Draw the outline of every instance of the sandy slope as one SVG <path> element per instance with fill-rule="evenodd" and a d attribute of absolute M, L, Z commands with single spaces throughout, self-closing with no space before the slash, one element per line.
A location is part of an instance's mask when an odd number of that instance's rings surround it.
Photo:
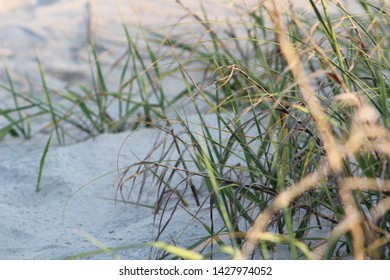
<path fill-rule="evenodd" d="M 35 188 L 42 149 L 48 135 L 39 134 L 29 141 L 7 138 L 0 146 L 0 259 L 58 259 L 106 246 L 115 246 L 127 244 L 140 244 L 151 241 L 156 234 L 152 209 L 115 202 L 118 175 L 117 160 L 120 146 L 129 133 L 113 135 L 103 135 L 83 143 L 62 147 L 52 147 L 48 155 L 40 193 L 35 193 Z M 93 33 L 101 49 L 104 62 L 109 66 L 123 50 L 124 38 L 120 23 L 119 10 L 135 37 L 140 33 L 139 25 L 158 29 L 165 25 L 173 24 L 185 13 L 171 0 L 149 1 L 88 1 L 82 0 L 34 1 L 25 1 L 0 1 L 0 54 L 18 86 L 24 88 L 27 75 L 35 87 L 40 87 L 40 79 L 35 58 L 36 54 L 42 63 L 49 84 L 52 89 L 60 89 L 72 82 L 89 82 L 89 66 L 86 43 L 86 22 L 90 21 Z M 134 163 L 148 152 L 155 141 L 158 131 L 140 128 L 126 143 L 119 158 L 119 167 Z M 170 228 L 162 238 L 166 240 L 173 239 L 180 244 L 185 245 L 196 237 L 202 236 L 205 232 L 199 225 L 195 225 L 181 238 L 180 233 L 189 224 L 190 216 L 180 209 Z M 233 6 L 225 1 L 206 1 L 211 15 L 214 19 L 233 12 Z M 121 252 L 117 257 L 136 259 L 148 259 L 151 251 L 147 248 Z M 156 186 L 150 183 L 141 202 L 153 205 L 156 199 Z M 182 1 L 199 12 L 199 5 L 193 1 Z M 100 255 L 92 258 L 111 258 L 116 256 Z M 0 91 L 0 97 L 6 102 L 5 93 Z M 5 74 L 0 72 L 3 80 Z M 116 78 L 114 73 L 109 77 Z"/>
<path fill-rule="evenodd" d="M 52 147 L 49 151 L 40 194 L 35 192 L 35 187 L 42 148 L 49 135 L 39 134 L 28 142 L 8 138 L 0 144 L 0 259 L 58 259 L 99 248 L 100 244 L 115 246 L 126 244 L 140 244 L 150 241 L 155 234 L 152 209 L 112 202 L 116 195 L 117 159 L 119 150 L 128 133 L 113 135 L 103 135 L 83 143 L 62 147 Z M 179 19 L 187 13 L 171 0 L 146 1 L 80 0 L 36 0 L 14 1 L 2 0 L 0 4 L 0 56 L 19 87 L 26 87 L 26 76 L 37 88 L 41 84 L 35 57 L 40 57 L 50 88 L 59 89 L 72 82 L 89 82 L 89 72 L 88 51 L 86 45 L 86 30 L 88 21 L 102 51 L 101 56 L 104 65 L 109 66 L 123 53 L 125 43 L 118 10 L 134 36 L 142 39 L 140 26 L 167 33 Z M 156 130 L 141 128 L 127 141 L 119 157 L 119 168 L 134 163 L 138 157 L 143 157 L 152 146 L 157 134 Z M 179 209 L 171 227 L 163 237 L 167 240 L 173 239 L 180 244 L 187 245 L 196 238 L 206 233 L 197 223 L 180 238 L 181 230 L 187 227 L 190 216 Z M 210 18 L 217 20 L 227 16 L 232 20 L 237 3 L 248 8 L 258 1 L 230 1 L 204 0 Z M 118 254 L 123 258 L 144 259 L 149 257 L 149 249 L 137 249 Z M 152 183 L 143 196 L 143 202 L 153 205 L 156 196 L 155 187 Z M 199 30 L 187 23 L 173 30 L 191 36 Z M 183 0 L 193 11 L 201 11 L 197 1 Z M 116 84 L 117 71 L 107 73 L 109 83 Z M 0 90 L 0 99 L 6 104 L 5 93 Z M 111 258 L 111 255 L 99 255 L 92 258 Z M 0 77 L 4 80 L 4 71 L 0 68 Z M 189 22 L 192 18 L 188 17 L 181 20 Z M 85 183 L 95 180 L 81 189 Z M 111 172 L 108 176 L 99 177 Z"/>

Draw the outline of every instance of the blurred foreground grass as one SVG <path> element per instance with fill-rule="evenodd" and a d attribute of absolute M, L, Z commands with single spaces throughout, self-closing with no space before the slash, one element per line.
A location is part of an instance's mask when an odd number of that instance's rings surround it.
<path fill-rule="evenodd" d="M 154 208 L 160 229 L 154 241 L 158 241 L 171 219 L 163 219 L 164 215 L 174 215 L 176 208 L 196 204 L 200 209 L 190 215 L 205 229 L 205 236 L 184 249 L 160 242 L 154 246 L 166 252 L 158 257 L 205 258 L 227 257 L 232 258 L 272 258 L 276 250 L 287 248 L 292 259 L 390 259 L 390 205 L 389 62 L 389 4 L 384 1 L 374 4 L 364 1 L 354 1 L 362 12 L 353 14 L 338 1 L 308 1 L 312 11 L 304 15 L 274 1 L 265 1 L 250 10 L 242 10 L 241 22 L 214 23 L 207 18 L 207 7 L 203 7 L 203 14 L 195 14 L 180 1 L 176 1 L 187 15 L 203 29 L 196 40 L 186 40 L 182 37 L 150 33 L 146 45 L 147 59 L 143 57 L 124 23 L 123 27 L 128 49 L 121 61 L 120 85 L 113 91 L 106 82 L 93 38 L 89 38 L 93 84 L 59 93 L 54 102 L 41 70 L 44 93 L 41 97 L 26 96 L 15 88 L 11 75 L 7 72 L 7 83 L 0 86 L 12 97 L 14 107 L 0 110 L 0 115 L 9 122 L 0 129 L 0 140 L 8 134 L 30 138 L 31 124 L 36 116 L 48 115 L 58 143 L 65 143 L 75 128 L 89 137 L 104 132 L 115 132 L 137 127 L 142 124 L 162 131 L 161 139 L 156 139 L 156 146 L 145 159 L 127 168 L 121 175 L 118 187 L 124 200 L 133 192 L 138 192 L 140 202 L 146 184 L 155 184 L 158 197 Z M 164 80 L 172 76 L 179 77 L 183 86 L 172 98 L 164 89 Z M 195 112 L 202 124 L 200 129 L 194 130 L 186 111 Z M 204 74 L 203 79 L 195 80 L 188 70 L 195 67 Z M 160 58 L 153 49 L 156 44 L 168 51 Z M 198 214 L 208 208 L 209 219 L 200 218 Z M 109 250 L 131 250 L 131 244 Z M 215 121 L 212 126 L 206 121 L 211 115 Z M 157 161 L 151 159 L 156 152 L 161 155 Z M 114 118 L 110 110 L 114 105 L 117 109 Z M 90 254 L 105 253 L 106 248 Z M 170 64 L 161 66 L 170 57 Z"/>

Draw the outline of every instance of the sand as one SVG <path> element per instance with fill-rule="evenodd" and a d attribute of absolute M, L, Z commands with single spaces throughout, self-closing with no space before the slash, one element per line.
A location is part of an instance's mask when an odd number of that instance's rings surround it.
<path fill-rule="evenodd" d="M 7 137 L 0 145 L 0 259 L 62 259 L 93 250 L 131 244 L 138 245 L 153 241 L 157 234 L 160 215 L 154 216 L 153 209 L 124 203 L 117 193 L 118 181 L 122 168 L 135 163 L 151 149 L 158 136 L 158 130 L 145 128 L 116 134 L 104 134 L 84 142 L 64 146 L 52 145 L 47 156 L 40 192 L 35 191 L 41 155 L 49 135 L 40 130 L 47 122 L 43 121 L 36 126 L 33 139 L 27 141 L 16 138 Z M 47 82 L 51 90 L 60 90 L 72 83 L 90 83 L 88 52 L 86 38 L 88 22 L 102 53 L 102 59 L 109 84 L 115 84 L 119 72 L 109 71 L 109 67 L 123 52 L 126 42 L 120 23 L 119 10 L 134 37 L 142 39 L 140 26 L 158 31 L 163 26 L 173 25 L 186 13 L 171 0 L 147 1 L 86 1 L 82 0 L 36 1 L 0 1 L 0 54 L 4 63 L 19 88 L 27 87 L 27 80 L 37 89 L 41 86 L 36 57 L 41 61 Z M 190 223 L 191 217 L 187 212 L 195 212 L 197 208 L 193 199 L 191 205 L 184 210 L 179 207 L 169 227 L 159 239 L 187 246 L 208 233 L 197 223 Z M 147 248 L 127 250 L 113 254 L 99 254 L 86 258 L 99 259 L 121 258 L 126 259 L 144 259 L 155 258 L 160 254 Z M 234 12 L 233 1 L 206 1 L 210 8 L 210 17 L 217 19 Z M 157 199 L 157 183 L 150 183 L 143 192 L 140 202 L 153 206 Z M 182 1 L 198 12 L 200 6 L 194 1 Z M 0 96 L 5 103 L 10 102 L 8 94 L 1 91 Z M 137 202 L 137 189 L 131 198 L 125 198 Z M 5 80 L 5 72 L 0 70 L 1 79 Z M 163 219 L 168 218 L 171 210 L 167 210 Z M 204 214 L 207 220 L 208 214 L 205 210 Z M 203 200 L 206 194 L 200 194 Z"/>
<path fill-rule="evenodd" d="M 160 214 L 155 217 L 152 209 L 123 203 L 117 192 L 118 178 L 124 167 L 135 163 L 151 149 L 159 133 L 158 129 L 142 128 L 117 134 L 104 134 L 80 143 L 63 146 L 53 145 L 50 149 L 46 160 L 40 192 L 35 192 L 41 154 L 49 135 L 41 131 L 45 119 L 35 128 L 34 137 L 30 140 L 7 137 L 0 145 L 0 259 L 62 259 L 93 250 L 130 244 L 142 244 L 155 240 Z M 17 86 L 21 88 L 28 88 L 28 82 L 37 89 L 41 86 L 36 57 L 40 60 L 51 90 L 60 90 L 71 84 L 90 83 L 90 74 L 88 52 L 86 41 L 87 30 L 93 34 L 101 52 L 101 58 L 109 86 L 117 86 L 119 70 L 111 70 L 110 65 L 123 54 L 126 45 L 120 14 L 137 42 L 142 45 L 145 28 L 160 32 L 186 34 L 189 39 L 202 30 L 189 22 L 194 21 L 172 0 L 143 1 L 83 0 L 26 0 L 12 1 L 2 0 L 0 4 L 0 55 L 4 64 L 12 75 Z M 199 223 L 191 222 L 190 213 L 198 211 L 193 199 L 186 209 L 178 207 L 171 223 L 160 239 L 184 246 L 192 244 L 196 239 L 208 235 Z M 218 21 L 228 17 L 232 20 L 239 13 L 251 8 L 257 1 L 228 1 L 204 0 L 210 19 Z M 121 258 L 126 259 L 142 259 L 157 258 L 159 254 L 147 247 L 111 253 L 93 255 L 86 258 L 99 259 Z M 142 193 L 141 202 L 153 206 L 157 198 L 157 184 L 151 182 Z M 182 1 L 194 11 L 199 12 L 200 8 L 198 1 Z M 0 95 L 3 105 L 10 101 L 8 94 L 0 90 Z M 173 80 L 166 85 L 173 89 L 177 88 L 178 80 Z M 282 251 L 275 258 L 289 258 L 288 252 Z M 198 214 L 207 221 L 209 212 L 204 210 Z M 179 29 L 173 26 L 180 20 L 186 22 Z M 0 71 L 0 78 L 5 81 L 5 73 L 3 67 Z M 129 200 L 137 201 L 136 191 Z M 200 193 L 201 199 L 207 199 L 206 193 Z M 216 122 L 210 116 L 209 122 L 212 126 Z M 194 122 L 200 122 L 195 117 L 189 117 Z M 163 219 L 167 218 L 171 212 L 167 211 Z"/>

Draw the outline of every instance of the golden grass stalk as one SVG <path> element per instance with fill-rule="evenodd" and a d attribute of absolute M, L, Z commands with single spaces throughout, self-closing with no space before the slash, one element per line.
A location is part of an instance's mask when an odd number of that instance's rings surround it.
<path fill-rule="evenodd" d="M 330 167 L 333 172 L 337 174 L 341 172 L 342 168 L 342 159 L 340 151 L 332 134 L 330 126 L 320 104 L 319 100 L 315 94 L 310 82 L 309 76 L 306 74 L 298 53 L 292 44 L 288 35 L 288 30 L 283 22 L 281 14 L 274 1 L 267 1 L 265 5 L 273 23 L 278 42 L 282 53 L 287 62 L 289 69 L 292 73 L 303 98 L 312 115 L 322 138 L 324 147 L 326 152 Z M 288 205 L 294 197 L 308 190 L 321 180 L 321 176 L 315 173 L 306 177 L 302 181 L 278 196 L 268 210 L 261 214 L 256 220 L 253 226 L 248 233 L 246 242 L 254 244 L 258 242 L 258 235 L 264 231 L 273 214 L 277 211 Z M 253 246 L 244 246 L 244 257 L 250 253 L 248 249 Z"/>
<path fill-rule="evenodd" d="M 315 94 L 315 92 L 310 83 L 310 76 L 305 71 L 299 55 L 297 51 L 292 44 L 289 36 L 289 32 L 285 24 L 283 23 L 282 16 L 274 1 L 270 1 L 272 5 L 268 2 L 265 3 L 269 14 L 274 25 L 275 32 L 282 53 L 287 62 L 289 69 L 293 75 L 296 83 L 299 89 L 303 99 L 309 109 L 312 116 L 317 126 L 319 132 L 323 141 L 323 144 L 332 170 L 335 174 L 341 172 L 342 166 L 342 159 L 340 151 L 332 134 L 331 128 L 328 121 L 328 118 L 321 107 L 319 98 Z M 279 7 L 284 5 L 278 5 Z"/>
<path fill-rule="evenodd" d="M 342 236 L 349 232 L 352 236 L 354 259 L 363 259 L 367 252 L 365 237 L 373 234 L 366 231 L 373 223 L 368 223 L 364 213 L 357 206 L 353 192 L 366 190 L 375 191 L 389 191 L 390 181 L 381 179 L 353 177 L 347 178 L 342 178 L 343 162 L 347 156 L 353 156 L 362 150 L 384 154 L 388 154 L 390 143 L 390 135 L 379 122 L 379 116 L 375 108 L 362 100 L 356 94 L 348 93 L 339 95 L 336 99 L 346 103 L 355 109 L 352 126 L 351 133 L 344 145 L 339 145 L 333 136 L 329 119 L 324 112 L 319 99 L 315 94 L 310 82 L 310 77 L 306 73 L 298 53 L 290 39 L 288 30 L 282 19 L 281 12 L 278 7 L 284 6 L 279 3 L 277 8 L 275 1 L 267 1 L 265 5 L 273 24 L 281 52 L 286 61 L 304 101 L 316 125 L 322 141 L 326 154 L 325 160 L 316 171 L 308 175 L 278 195 L 270 206 L 259 214 L 251 228 L 247 233 L 246 239 L 242 249 L 244 258 L 249 256 L 257 246 L 260 241 L 264 241 L 263 237 L 274 214 L 289 206 L 293 200 L 325 180 L 330 175 L 335 179 L 341 201 L 345 214 L 344 218 L 332 231 L 328 241 L 310 257 L 315 258 L 323 258 L 330 246 Z M 374 223 L 390 209 L 390 201 L 387 197 L 371 210 Z"/>

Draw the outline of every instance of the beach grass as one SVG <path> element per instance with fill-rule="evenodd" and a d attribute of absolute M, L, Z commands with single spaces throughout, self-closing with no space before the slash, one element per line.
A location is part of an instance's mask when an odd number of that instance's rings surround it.
<path fill-rule="evenodd" d="M 48 115 L 59 145 L 74 137 L 69 131 L 82 131 L 87 138 L 104 132 L 117 132 L 144 126 L 160 130 L 162 134 L 149 154 L 137 163 L 126 168 L 119 178 L 118 189 L 121 199 L 125 200 L 137 193 L 138 200 L 128 202 L 141 204 L 146 185 L 155 185 L 157 194 L 154 209 L 157 232 L 153 247 L 159 250 L 158 258 L 202 258 L 263 259 L 278 258 L 277 250 L 288 250 L 290 259 L 390 259 L 390 204 L 389 59 L 389 5 L 381 2 L 375 4 L 360 0 L 354 1 L 360 12 L 352 13 L 338 1 L 307 1 L 312 8 L 303 14 L 270 0 L 250 9 L 241 7 L 241 21 L 214 22 L 207 17 L 207 6 L 198 15 L 178 0 L 178 5 L 192 22 L 198 25 L 200 37 L 190 40 L 183 35 L 169 35 L 151 32 L 145 37 L 147 60 L 141 53 L 125 24 L 123 26 L 127 48 L 120 62 L 122 68 L 119 87 L 112 89 L 106 82 L 95 43 L 90 36 L 92 86 L 51 94 L 41 69 L 44 98 L 25 95 L 14 88 L 11 75 L 7 73 L 8 83 L 0 86 L 12 96 L 14 107 L 0 111 L 0 115 L 8 120 L 8 124 L 0 129 L 0 139 L 7 135 L 31 137 L 30 123 L 38 116 Z M 204 236 L 191 244 L 169 243 L 162 239 L 178 208 L 193 209 L 195 204 L 197 211 L 187 211 L 204 230 Z M 164 80 L 172 76 L 180 77 L 183 87 L 171 98 L 164 89 Z M 138 245 L 123 245 L 109 250 L 129 250 Z M 202 73 L 202 79 L 195 79 L 191 71 L 195 68 Z M 117 103 L 117 116 L 113 118 L 110 107 Z M 87 256 L 104 253 L 105 249 L 83 254 Z M 168 61 L 170 67 L 164 68 L 162 62 Z M 167 51 L 159 57 L 161 49 Z M 66 102 L 54 102 L 59 98 Z"/>
<path fill-rule="evenodd" d="M 178 113 L 176 118 L 186 133 L 180 135 L 171 128 L 162 128 L 168 135 L 165 154 L 179 154 L 168 163 L 166 156 L 156 163 L 147 159 L 137 165 L 137 172 L 125 171 L 120 186 L 121 191 L 125 190 L 125 181 L 130 182 L 129 189 L 142 183 L 140 172 L 154 177 L 163 190 L 159 192 L 180 204 L 187 191 L 202 208 L 212 208 L 208 223 L 198 218 L 207 233 L 203 242 L 188 248 L 205 253 L 205 259 L 223 253 L 232 258 L 273 258 L 276 248 L 287 248 L 291 259 L 389 259 L 389 148 L 388 113 L 389 87 L 388 74 L 389 32 L 386 24 L 387 8 L 357 1 L 364 12 L 354 15 L 340 4 L 324 1 L 319 4 L 309 0 L 313 11 L 304 17 L 291 10 L 284 10 L 268 1 L 247 13 L 247 22 L 225 24 L 233 27 L 224 34 L 214 30 L 213 23 L 207 19 L 207 11 L 202 16 L 194 13 L 177 1 L 199 25 L 207 31 L 207 36 L 197 41 L 196 45 L 184 43 L 180 37 L 162 41 L 177 53 L 188 52 L 201 62 L 211 75 L 207 83 L 194 81 L 180 58 L 176 58 L 202 127 L 195 131 L 187 117 Z M 198 193 L 206 189 L 208 202 L 199 203 Z M 212 114 L 217 120 L 217 125 L 211 126 L 204 120 Z M 233 29 L 244 24 L 248 33 L 239 35 Z M 183 180 L 179 185 L 172 178 L 174 173 L 179 174 Z M 224 225 L 217 227 L 214 222 L 216 216 Z M 202 178 L 199 185 L 193 186 L 195 177 Z M 329 5 L 338 12 L 329 13 Z M 157 210 L 164 212 L 165 208 L 159 205 Z"/>

